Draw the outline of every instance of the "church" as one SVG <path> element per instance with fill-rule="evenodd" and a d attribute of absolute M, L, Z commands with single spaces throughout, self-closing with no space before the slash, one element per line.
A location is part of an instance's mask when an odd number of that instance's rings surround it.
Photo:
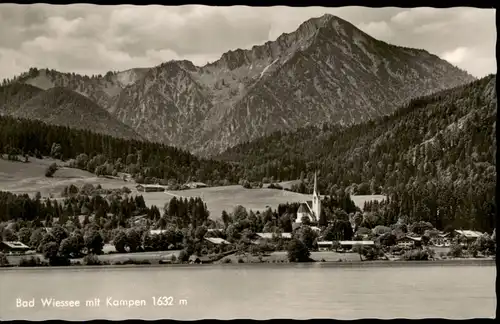
<path fill-rule="evenodd" d="M 314 223 L 317 224 L 319 220 L 321 213 L 321 198 L 317 186 L 317 175 L 315 171 L 314 180 L 314 187 L 312 199 L 305 202 L 301 204 L 297 212 L 297 217 L 293 227 L 295 228 L 300 226 L 304 217 L 308 218 L 310 223 Z"/>

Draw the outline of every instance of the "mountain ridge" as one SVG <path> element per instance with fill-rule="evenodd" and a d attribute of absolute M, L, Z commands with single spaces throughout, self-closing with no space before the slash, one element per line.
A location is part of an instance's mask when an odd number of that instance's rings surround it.
<path fill-rule="evenodd" d="M 56 125 L 69 127 L 77 129 L 91 129 L 98 133 L 110 135 L 117 137 L 132 139 L 141 139 L 142 137 L 126 125 L 115 119 L 111 114 L 91 100 L 83 95 L 64 87 L 52 87 L 45 90 L 26 84 L 14 84 L 0 87 L 0 114 L 8 115 L 13 117 L 22 118 L 35 119 Z"/>
<path fill-rule="evenodd" d="M 216 154 L 243 141 L 254 139 L 278 129 L 294 129 L 310 124 L 334 122 L 346 125 L 360 122 L 389 113 L 409 99 L 474 80 L 472 76 L 424 50 L 411 49 L 388 44 L 375 39 L 341 18 L 327 14 L 304 22 L 293 32 L 282 34 L 275 40 L 247 49 L 238 49 L 222 54 L 219 60 L 198 67 L 188 60 L 169 61 L 151 68 L 141 68 L 118 72 L 109 72 L 104 76 L 92 78 L 70 74 L 62 75 L 50 70 L 38 70 L 21 81 L 26 83 L 39 84 L 43 78 L 49 79 L 48 85 L 67 87 L 86 96 L 148 140 L 158 141 L 183 148 L 202 155 Z"/>

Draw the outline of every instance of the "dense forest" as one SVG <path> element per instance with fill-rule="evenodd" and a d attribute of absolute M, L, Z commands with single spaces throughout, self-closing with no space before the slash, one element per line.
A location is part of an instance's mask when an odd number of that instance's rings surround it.
<path fill-rule="evenodd" d="M 197 158 L 188 152 L 162 144 L 147 142 L 121 139 L 94 133 L 90 131 L 73 129 L 66 127 L 49 125 L 36 120 L 18 119 L 0 115 L 0 154 L 16 155 L 50 156 L 64 160 L 71 159 L 77 159 L 74 166 L 96 173 L 104 175 L 115 172 L 126 172 L 132 174 L 138 182 L 169 182 L 182 183 L 189 180 L 194 181 L 203 181 L 209 184 L 223 184 L 234 183 L 239 180 L 236 175 L 235 167 L 227 163 L 213 160 Z"/>
<path fill-rule="evenodd" d="M 342 188 L 353 194 L 385 194 L 389 199 L 374 212 L 381 224 L 388 225 L 401 217 L 408 224 L 419 221 L 430 222 L 440 230 L 447 225 L 457 228 L 470 228 L 491 232 L 495 226 L 496 150 L 496 75 L 491 75 L 469 84 L 413 100 L 393 114 L 376 120 L 346 128 L 326 125 L 319 128 L 311 127 L 290 133 L 279 132 L 252 142 L 239 145 L 220 155 L 220 160 L 237 162 L 243 170 L 239 177 L 251 180 L 270 178 L 285 180 L 304 179 L 293 189 L 297 191 L 312 192 L 312 175 L 315 170 L 319 171 L 319 185 L 321 193 L 334 194 Z"/>

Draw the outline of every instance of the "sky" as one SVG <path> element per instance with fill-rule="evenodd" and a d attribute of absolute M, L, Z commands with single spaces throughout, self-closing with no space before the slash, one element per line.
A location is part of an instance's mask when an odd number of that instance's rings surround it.
<path fill-rule="evenodd" d="M 144 6 L 103 6 L 87 4 L 63 5 L 33 4 L 28 5 L 0 4 L 0 79 L 13 77 L 33 67 L 91 75 L 105 73 L 110 70 L 121 71 L 137 67 L 151 67 L 173 59 L 187 59 L 200 66 L 218 59 L 225 52 L 239 48 L 249 48 L 277 38 L 280 34 L 295 31 L 303 21 L 329 13 L 345 19 L 373 37 L 396 45 L 424 49 L 479 77 L 496 72 L 495 46 L 496 42 L 495 10 L 460 7 L 447 9 L 423 8 L 377 8 L 355 7 L 328 8 L 316 7 L 249 7 L 245 6 L 215 7 L 193 5 L 172 7 L 152 5 Z"/>

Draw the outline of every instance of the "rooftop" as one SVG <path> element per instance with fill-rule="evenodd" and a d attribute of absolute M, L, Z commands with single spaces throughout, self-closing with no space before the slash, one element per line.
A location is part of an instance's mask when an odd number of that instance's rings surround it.
<path fill-rule="evenodd" d="M 466 236 L 468 238 L 477 238 L 483 235 L 484 234 L 478 231 L 468 230 L 456 230 L 457 233 Z"/>
<path fill-rule="evenodd" d="M 163 233 L 167 231 L 165 230 L 158 229 L 156 230 L 150 230 L 150 234 L 153 235 L 158 235 Z"/>
<path fill-rule="evenodd" d="M 223 244 L 231 244 L 231 243 L 221 238 L 206 238 L 204 239 L 214 244 L 218 244 L 216 245 Z"/>
<path fill-rule="evenodd" d="M 25 249 L 29 249 L 29 247 L 21 242 L 17 241 L 3 241 L 1 242 L 11 248 L 18 248 Z"/>
<path fill-rule="evenodd" d="M 272 239 L 273 235 L 273 233 L 255 233 L 261 238 L 268 239 Z M 292 237 L 292 233 L 281 233 L 281 237 L 284 238 L 290 238 Z"/>
<path fill-rule="evenodd" d="M 340 244 L 343 245 L 373 245 L 375 244 L 374 241 L 340 241 Z"/>
<path fill-rule="evenodd" d="M 318 241 L 317 244 L 320 245 L 332 245 L 333 243 L 333 241 Z"/>
<path fill-rule="evenodd" d="M 153 188 L 163 188 L 167 187 L 162 185 L 156 184 L 140 184 L 135 187 Z"/>

